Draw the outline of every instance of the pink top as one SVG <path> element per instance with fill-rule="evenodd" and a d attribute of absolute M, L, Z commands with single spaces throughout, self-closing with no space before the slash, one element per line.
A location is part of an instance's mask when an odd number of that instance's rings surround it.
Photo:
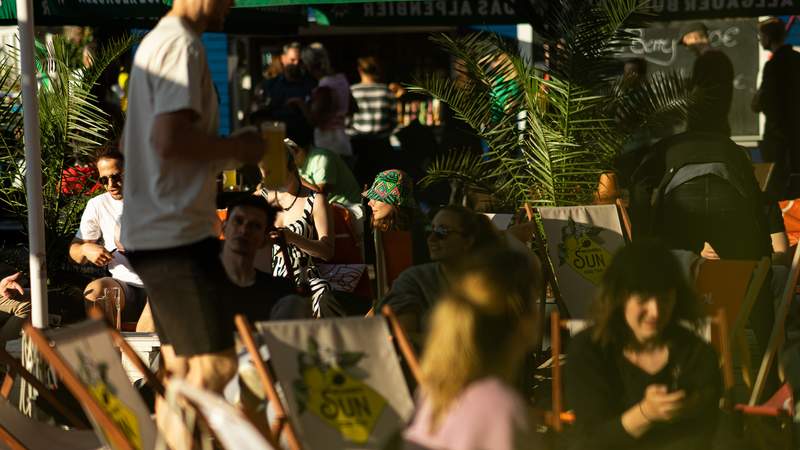
<path fill-rule="evenodd" d="M 331 89 L 334 103 L 334 114 L 324 124 L 320 124 L 318 128 L 325 129 L 331 129 L 344 128 L 346 117 L 349 109 L 350 97 L 350 85 L 345 76 L 338 72 L 337 74 L 326 76 L 320 79 L 317 87 L 327 87 Z"/>
<path fill-rule="evenodd" d="M 404 432 L 404 439 L 433 450 L 511 450 L 535 448 L 533 431 L 528 423 L 528 412 L 523 400 L 517 392 L 496 378 L 486 378 L 470 384 L 454 402 L 434 434 L 429 433 L 431 412 L 429 403 L 423 398 L 413 422 Z"/>

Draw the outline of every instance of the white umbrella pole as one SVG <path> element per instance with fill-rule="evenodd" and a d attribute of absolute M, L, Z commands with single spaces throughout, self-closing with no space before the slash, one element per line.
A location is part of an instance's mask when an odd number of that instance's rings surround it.
<path fill-rule="evenodd" d="M 46 285 L 47 273 L 46 269 L 43 206 L 41 162 L 40 131 L 37 90 L 37 79 L 34 64 L 34 26 L 32 0 L 16 0 L 20 47 L 23 112 L 24 120 L 24 137 L 26 168 L 26 184 L 28 216 L 30 280 L 32 307 L 32 325 L 38 328 L 46 328 L 48 321 L 48 309 Z"/>

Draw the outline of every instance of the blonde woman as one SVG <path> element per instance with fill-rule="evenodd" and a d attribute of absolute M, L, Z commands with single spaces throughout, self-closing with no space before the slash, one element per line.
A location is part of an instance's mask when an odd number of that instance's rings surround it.
<path fill-rule="evenodd" d="M 526 352 L 534 339 L 536 323 L 536 300 L 540 294 L 543 279 L 538 263 L 515 251 L 500 246 L 472 254 L 461 268 L 453 289 L 439 301 L 434 311 L 422 361 L 422 376 L 417 414 L 403 435 L 406 447 L 457 450 L 511 450 L 536 448 L 534 432 L 525 402 L 513 385 Z"/>

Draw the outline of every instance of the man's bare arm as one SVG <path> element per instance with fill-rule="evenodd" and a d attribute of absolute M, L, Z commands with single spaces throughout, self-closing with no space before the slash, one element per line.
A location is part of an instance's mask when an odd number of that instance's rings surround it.
<path fill-rule="evenodd" d="M 159 155 L 165 159 L 189 159 L 203 161 L 212 161 L 233 159 L 247 163 L 257 163 L 261 158 L 266 148 L 259 134 L 254 132 L 241 134 L 234 137 L 226 138 L 210 135 L 198 129 L 194 124 L 196 120 L 196 113 L 190 110 L 183 110 L 169 113 L 159 114 L 154 121 L 151 132 L 151 142 Z"/>

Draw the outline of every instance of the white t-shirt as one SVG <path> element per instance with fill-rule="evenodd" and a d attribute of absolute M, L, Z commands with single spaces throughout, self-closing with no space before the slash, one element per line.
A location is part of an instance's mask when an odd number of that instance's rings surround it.
<path fill-rule="evenodd" d="M 154 121 L 161 114 L 192 109 L 198 116 L 195 126 L 199 132 L 215 135 L 218 127 L 218 100 L 209 71 L 205 52 L 200 37 L 178 17 L 164 17 L 142 41 L 136 53 L 129 83 L 129 102 L 123 140 L 123 150 L 125 154 L 125 181 L 123 192 L 126 205 L 122 221 L 121 241 L 127 250 L 150 250 L 174 248 L 215 236 L 216 212 L 216 176 L 223 166 L 222 161 L 218 164 L 181 158 L 162 159 L 151 144 L 151 132 Z"/>
<path fill-rule="evenodd" d="M 108 192 L 90 199 L 82 216 L 79 229 L 75 237 L 85 241 L 102 241 L 104 248 L 110 252 L 116 248 L 115 239 L 118 235 L 123 209 L 123 201 L 114 199 Z M 126 257 L 117 251 L 113 253 L 113 257 L 108 266 L 113 278 L 138 287 L 143 287 L 142 281 L 134 271 Z"/>

